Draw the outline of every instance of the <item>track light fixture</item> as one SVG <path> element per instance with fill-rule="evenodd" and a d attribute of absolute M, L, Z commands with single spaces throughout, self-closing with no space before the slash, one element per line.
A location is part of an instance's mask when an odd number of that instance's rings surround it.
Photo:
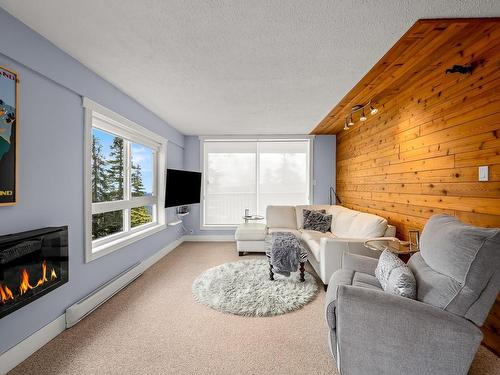
<path fill-rule="evenodd" d="M 361 113 L 359 119 L 361 122 L 365 122 L 367 119 L 367 117 L 365 113 L 365 108 L 369 106 L 369 111 L 370 115 L 374 115 L 378 113 L 378 109 L 372 105 L 371 100 L 369 100 L 368 103 L 364 104 L 365 105 L 360 104 L 353 106 L 349 114 L 345 117 L 344 130 L 346 130 L 350 127 L 354 125 L 353 115 L 358 112 L 361 111 Z"/>
<path fill-rule="evenodd" d="M 366 117 L 364 109 L 363 108 L 362 113 L 360 117 L 360 121 L 364 122 L 365 121 L 367 120 L 367 117 Z"/>

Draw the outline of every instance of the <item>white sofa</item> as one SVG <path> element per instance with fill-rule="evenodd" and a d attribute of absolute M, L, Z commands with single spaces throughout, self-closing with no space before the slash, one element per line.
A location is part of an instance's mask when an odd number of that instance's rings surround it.
<path fill-rule="evenodd" d="M 300 206 L 268 206 L 266 214 L 267 224 L 250 223 L 239 226 L 236 232 L 235 236 L 239 253 L 246 252 L 265 252 L 265 246 L 264 239 L 267 234 L 282 231 L 291 232 L 297 235 L 303 242 L 309 253 L 309 261 L 325 285 L 329 282 L 331 275 L 341 267 L 342 254 L 346 252 L 377 258 L 380 253 L 366 248 L 363 244 L 368 238 L 395 237 L 395 227 L 388 224 L 386 219 L 378 216 L 353 210 L 337 205 L 302 205 Z M 327 213 L 332 215 L 332 221 L 331 232 L 324 233 L 303 229 L 303 209 L 319 210 L 324 209 Z"/>

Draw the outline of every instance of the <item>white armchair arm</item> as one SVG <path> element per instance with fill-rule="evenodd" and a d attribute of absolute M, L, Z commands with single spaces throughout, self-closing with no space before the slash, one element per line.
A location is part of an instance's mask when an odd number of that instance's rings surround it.
<path fill-rule="evenodd" d="M 349 253 L 367 256 L 373 258 L 378 258 L 381 252 L 368 249 L 364 244 L 367 239 L 341 238 L 329 238 L 323 237 L 320 241 L 320 277 L 324 284 L 328 284 L 332 274 L 337 270 L 342 268 L 342 258 L 344 253 Z"/>

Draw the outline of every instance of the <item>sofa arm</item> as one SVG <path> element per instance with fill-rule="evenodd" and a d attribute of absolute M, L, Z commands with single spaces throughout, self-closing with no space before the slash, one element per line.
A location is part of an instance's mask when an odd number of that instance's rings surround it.
<path fill-rule="evenodd" d="M 378 258 L 381 252 L 374 251 L 369 249 L 364 246 L 365 239 L 343 238 L 333 238 L 323 237 L 320 241 L 320 277 L 326 285 L 333 273 L 342 267 L 342 258 L 344 253 L 356 254 L 374 258 Z"/>
<path fill-rule="evenodd" d="M 337 297 L 335 313 L 337 337 L 341 374 L 467 374 L 469 368 L 482 338 L 482 333 L 476 326 L 466 319 L 421 302 L 371 289 L 340 285 L 337 290 Z"/>

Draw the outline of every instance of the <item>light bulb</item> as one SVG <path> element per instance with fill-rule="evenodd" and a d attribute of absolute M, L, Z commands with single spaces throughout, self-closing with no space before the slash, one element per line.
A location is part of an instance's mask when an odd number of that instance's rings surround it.
<path fill-rule="evenodd" d="M 346 118 L 344 128 L 342 129 L 347 130 L 349 129 L 349 126 Z"/>
<path fill-rule="evenodd" d="M 363 109 L 360 119 L 360 121 L 361 121 L 363 122 L 367 120 L 367 116 L 366 118 L 365 113 Z"/>
<path fill-rule="evenodd" d="M 377 113 L 378 113 L 378 109 L 372 106 L 370 106 L 370 112 L 373 116 L 374 115 Z"/>
<path fill-rule="evenodd" d="M 353 120 L 352 119 L 352 114 L 349 119 L 348 126 L 353 126 L 354 124 Z"/>

